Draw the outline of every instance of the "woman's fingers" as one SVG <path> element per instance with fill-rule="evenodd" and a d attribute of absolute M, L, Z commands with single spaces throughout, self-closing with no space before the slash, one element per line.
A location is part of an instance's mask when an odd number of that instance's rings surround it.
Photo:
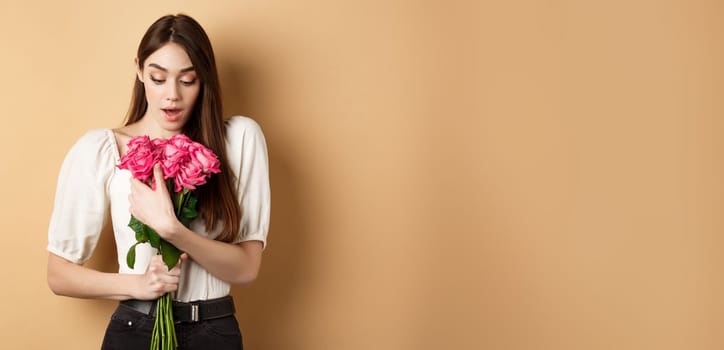
<path fill-rule="evenodd" d="M 163 174 L 161 168 L 157 165 L 154 169 L 154 187 L 158 187 L 158 190 L 153 190 L 145 184 L 137 179 L 131 179 L 130 188 L 130 192 L 128 196 L 129 206 L 129 211 L 135 218 L 152 228 L 163 238 L 168 240 L 173 233 L 175 226 L 178 222 L 170 195 L 163 179 Z"/>
<path fill-rule="evenodd" d="M 169 270 L 163 261 L 160 255 L 154 255 L 151 259 L 145 275 L 146 285 L 151 294 L 151 299 L 156 298 L 168 292 L 177 291 L 180 278 L 180 266 L 178 265 Z"/>
<path fill-rule="evenodd" d="M 160 190 L 165 193 L 169 193 L 166 187 L 166 184 L 163 177 L 163 173 L 160 164 L 157 163 L 154 167 L 154 184 L 155 182 L 154 190 Z"/>

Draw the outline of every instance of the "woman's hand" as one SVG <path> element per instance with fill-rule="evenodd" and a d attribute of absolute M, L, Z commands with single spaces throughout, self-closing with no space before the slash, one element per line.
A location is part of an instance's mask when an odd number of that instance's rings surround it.
<path fill-rule="evenodd" d="M 169 191 L 163 178 L 163 174 L 159 164 L 156 164 L 154 168 L 154 178 L 156 189 L 152 190 L 149 186 L 134 178 L 131 179 L 131 192 L 129 196 L 130 212 L 135 218 L 154 229 L 161 237 L 169 241 L 178 223 L 170 197 Z"/>
<path fill-rule="evenodd" d="M 136 289 L 137 294 L 134 297 L 141 300 L 151 300 L 156 299 L 168 292 L 176 291 L 178 288 L 180 272 L 180 266 L 183 261 L 187 259 L 188 255 L 184 253 L 180 257 L 179 261 L 175 267 L 169 270 L 163 261 L 160 255 L 154 255 L 151 259 L 145 274 L 139 276 L 138 285 Z"/>

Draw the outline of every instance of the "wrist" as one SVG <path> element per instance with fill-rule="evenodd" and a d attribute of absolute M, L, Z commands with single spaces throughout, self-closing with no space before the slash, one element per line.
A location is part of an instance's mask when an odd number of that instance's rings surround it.
<path fill-rule="evenodd" d="M 141 291 L 142 289 L 142 281 L 143 275 L 135 274 L 119 274 L 127 281 L 121 284 L 125 289 L 123 295 L 128 296 L 121 299 L 123 300 L 130 299 L 142 299 Z"/>
<path fill-rule="evenodd" d="M 180 223 L 177 219 L 173 219 L 168 221 L 157 230 L 157 233 L 165 240 L 171 243 L 176 239 L 180 231 L 179 229 Z"/>

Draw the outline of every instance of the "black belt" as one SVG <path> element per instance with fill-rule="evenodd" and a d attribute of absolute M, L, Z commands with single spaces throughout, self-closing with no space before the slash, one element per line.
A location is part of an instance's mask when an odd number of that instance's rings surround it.
<path fill-rule="evenodd" d="M 187 303 L 183 302 L 173 301 L 173 318 L 176 323 L 183 322 L 196 322 L 206 320 L 219 318 L 233 315 L 235 311 L 235 307 L 231 296 L 227 296 L 221 298 L 208 300 L 196 301 Z M 155 310 L 157 302 L 154 300 L 150 301 L 144 300 L 131 299 L 122 301 L 121 300 L 120 304 L 145 314 L 155 316 Z"/>

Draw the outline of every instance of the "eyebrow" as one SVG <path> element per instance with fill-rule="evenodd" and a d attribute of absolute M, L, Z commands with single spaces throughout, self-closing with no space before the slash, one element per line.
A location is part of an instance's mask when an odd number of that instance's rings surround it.
<path fill-rule="evenodd" d="M 162 71 L 167 72 L 169 70 L 159 65 L 154 63 L 150 63 L 149 66 L 149 67 L 153 67 Z M 185 68 L 180 70 L 181 73 L 190 72 L 188 71 L 193 71 L 196 69 L 192 66 Z"/>

